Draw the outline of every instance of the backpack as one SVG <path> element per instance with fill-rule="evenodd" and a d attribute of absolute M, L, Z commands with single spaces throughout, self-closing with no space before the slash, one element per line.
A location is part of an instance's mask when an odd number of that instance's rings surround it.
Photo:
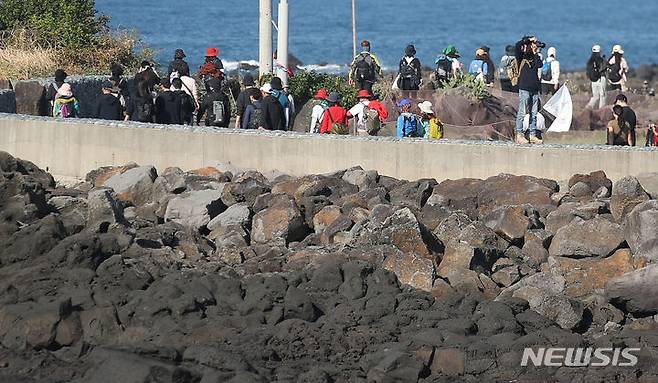
<path fill-rule="evenodd" d="M 406 79 L 410 79 L 415 81 L 415 79 L 417 75 L 415 67 L 411 65 L 413 62 L 413 58 L 410 62 L 406 57 L 403 60 L 402 65 L 400 69 L 400 78 Z"/>
<path fill-rule="evenodd" d="M 516 59 L 512 56 L 507 56 L 502 60 L 501 61 L 501 65 L 498 69 L 499 77 L 500 80 L 508 80 L 510 79 L 509 74 L 509 70 L 512 64 L 515 60 Z"/>
<path fill-rule="evenodd" d="M 550 61 L 546 60 L 543 65 L 541 71 L 541 80 L 544 81 L 551 81 L 552 79 L 552 61 Z"/>
<path fill-rule="evenodd" d="M 265 115 L 261 107 L 258 107 L 254 106 L 254 111 L 253 111 L 247 124 L 247 128 L 250 129 L 257 129 L 266 125 L 265 116 Z"/>
<path fill-rule="evenodd" d="M 60 107 L 60 116 L 63 118 L 68 118 L 73 117 L 73 105 L 74 104 L 66 102 L 68 103 L 62 103 Z"/>
<path fill-rule="evenodd" d="M 341 135 L 345 135 L 349 134 L 349 130 L 348 126 L 340 122 L 334 122 L 334 121 L 328 108 L 325 114 L 331 123 L 330 133 L 333 134 Z"/>
<path fill-rule="evenodd" d="M 435 139 L 439 139 L 443 138 L 444 132 L 443 124 L 441 122 L 438 118 L 434 117 L 429 120 L 429 130 L 428 134 L 430 138 Z"/>
<path fill-rule="evenodd" d="M 224 101 L 213 101 L 212 104 L 212 114 L 209 119 L 210 119 L 213 124 L 225 124 L 227 115 L 226 117 L 224 106 L 225 107 Z"/>
<path fill-rule="evenodd" d="M 356 57 L 354 65 L 355 67 L 355 79 L 358 81 L 365 81 L 374 79 L 374 63 L 372 58 L 369 53 L 363 52 Z"/>
<path fill-rule="evenodd" d="M 364 106 L 363 115 L 364 113 L 364 122 L 366 131 L 368 135 L 375 136 L 381 129 L 381 121 L 379 117 L 379 113 L 374 109 L 367 107 L 369 106 Z"/>
<path fill-rule="evenodd" d="M 403 137 L 417 137 L 418 127 L 418 119 L 414 116 L 403 116 L 403 127 L 402 129 Z"/>
<path fill-rule="evenodd" d="M 443 55 L 437 59 L 436 64 L 435 77 L 437 81 L 442 82 L 448 80 L 452 74 L 452 62 L 447 56 Z"/>
<path fill-rule="evenodd" d="M 617 62 L 616 59 L 613 64 L 609 65 L 607 69 L 607 77 L 610 82 L 615 83 L 619 82 L 622 80 L 621 69 L 621 62 Z"/>
<path fill-rule="evenodd" d="M 323 121 L 325 114 L 328 109 L 328 107 L 323 107 L 323 111 L 316 123 L 316 127 L 315 125 L 314 130 L 315 128 L 314 132 L 319 133 L 321 130 L 322 121 Z"/>
<path fill-rule="evenodd" d="M 519 65 L 515 57 L 510 64 L 510 65 L 508 69 L 508 76 L 513 86 L 517 86 L 520 76 L 520 70 L 523 65 L 526 64 L 530 65 L 530 62 L 526 59 L 521 60 L 520 64 Z"/>
<path fill-rule="evenodd" d="M 595 82 L 599 81 L 601 77 L 601 73 L 600 62 L 599 60 L 590 60 L 587 65 L 586 72 L 588 77 L 590 81 Z"/>
<path fill-rule="evenodd" d="M 136 109 L 137 117 L 138 121 L 143 122 L 152 122 L 153 112 L 153 104 L 150 102 L 141 102 L 136 105 Z"/>

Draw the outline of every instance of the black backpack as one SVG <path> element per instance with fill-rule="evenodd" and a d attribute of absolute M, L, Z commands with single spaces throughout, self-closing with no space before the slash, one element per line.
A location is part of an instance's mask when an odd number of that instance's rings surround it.
<path fill-rule="evenodd" d="M 138 102 L 136 108 L 137 120 L 140 122 L 152 122 L 153 120 L 154 108 L 153 103 L 148 100 L 144 101 Z"/>
<path fill-rule="evenodd" d="M 209 113 L 208 120 L 213 124 L 222 125 L 226 123 L 227 115 L 225 112 L 225 102 L 220 100 L 216 100 L 212 102 L 212 108 L 208 110 L 208 115 Z"/>
<path fill-rule="evenodd" d="M 374 62 L 370 54 L 366 53 L 362 53 L 358 55 L 355 61 L 355 79 L 358 81 L 365 81 L 374 79 Z"/>
<path fill-rule="evenodd" d="M 607 77 L 610 82 L 615 83 L 616 83 L 622 80 L 621 69 L 621 64 L 620 60 L 619 62 L 615 60 L 613 64 L 609 65 L 607 69 Z"/>
<path fill-rule="evenodd" d="M 590 81 L 595 82 L 599 81 L 601 77 L 601 71 L 600 64 L 599 60 L 590 60 L 587 65 L 586 72 L 588 77 Z"/>
<path fill-rule="evenodd" d="M 261 107 L 258 107 L 254 106 L 254 111 L 253 111 L 247 124 L 247 129 L 257 129 L 261 127 L 265 127 L 266 124 L 264 111 L 263 111 Z"/>
<path fill-rule="evenodd" d="M 414 83 L 417 76 L 416 69 L 412 64 L 414 60 L 410 61 L 410 62 L 405 59 L 407 58 L 403 58 L 402 63 L 402 65 L 400 69 L 400 78 L 412 80 Z"/>
<path fill-rule="evenodd" d="M 446 56 L 442 56 L 437 59 L 435 74 L 436 80 L 440 82 L 447 81 L 451 77 L 452 73 L 452 61 Z"/>

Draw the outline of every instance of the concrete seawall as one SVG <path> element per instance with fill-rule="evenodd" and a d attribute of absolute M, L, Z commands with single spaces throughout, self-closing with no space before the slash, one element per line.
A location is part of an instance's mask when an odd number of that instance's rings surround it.
<path fill-rule="evenodd" d="M 647 171 L 658 171 L 658 151 L 649 149 L 596 146 L 520 146 L 509 143 L 446 140 L 433 142 L 418 139 L 364 138 L 234 130 L 230 129 L 216 130 L 200 127 L 169 126 L 88 120 L 59 120 L 18 115 L 0 114 L 0 149 L 18 157 L 31 161 L 57 175 L 82 178 L 87 172 L 100 166 L 124 164 L 133 161 L 139 164 L 151 164 L 161 170 L 169 166 L 177 166 L 186 170 L 202 167 L 215 162 L 229 162 L 235 166 L 268 171 L 277 170 L 295 175 L 329 172 L 358 165 L 366 169 L 376 169 L 382 174 L 410 180 L 430 177 L 439 180 L 465 178 L 484 178 L 502 173 L 531 175 L 559 180 L 568 179 L 572 174 L 603 170 L 613 180 Z"/>

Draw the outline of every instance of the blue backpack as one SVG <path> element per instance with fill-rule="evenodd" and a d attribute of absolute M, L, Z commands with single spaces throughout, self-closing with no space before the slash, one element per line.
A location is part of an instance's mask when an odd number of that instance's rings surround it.
<path fill-rule="evenodd" d="M 482 73 L 485 75 L 488 74 L 483 72 L 485 72 L 484 67 L 485 62 L 482 60 L 477 59 L 472 61 L 469 67 L 469 74 L 473 76 L 476 76 Z"/>
<path fill-rule="evenodd" d="M 543 64 L 541 72 L 541 79 L 544 81 L 551 81 L 552 79 L 552 63 L 547 60 Z"/>
<path fill-rule="evenodd" d="M 410 116 L 403 116 L 404 122 L 403 120 L 402 135 L 404 137 L 418 137 L 418 119 L 414 115 Z"/>
<path fill-rule="evenodd" d="M 288 97 L 286 93 L 282 91 L 272 90 L 272 94 L 279 102 L 282 106 L 284 110 L 289 107 L 289 101 Z"/>

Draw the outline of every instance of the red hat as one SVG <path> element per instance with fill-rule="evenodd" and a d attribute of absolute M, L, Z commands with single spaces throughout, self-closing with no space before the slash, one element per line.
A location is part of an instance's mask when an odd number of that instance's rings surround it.
<path fill-rule="evenodd" d="M 373 97 L 369 91 L 365 89 L 361 90 L 360 90 L 357 96 L 357 98 L 361 99 L 362 98 L 371 98 Z"/>
<path fill-rule="evenodd" d="M 322 89 L 319 89 L 314 97 L 315 99 L 326 100 L 327 100 L 328 96 L 328 91 L 324 88 L 320 88 Z"/>
<path fill-rule="evenodd" d="M 219 55 L 219 50 L 218 48 L 210 47 L 212 48 L 207 48 L 206 55 L 206 57 L 215 57 Z"/>

